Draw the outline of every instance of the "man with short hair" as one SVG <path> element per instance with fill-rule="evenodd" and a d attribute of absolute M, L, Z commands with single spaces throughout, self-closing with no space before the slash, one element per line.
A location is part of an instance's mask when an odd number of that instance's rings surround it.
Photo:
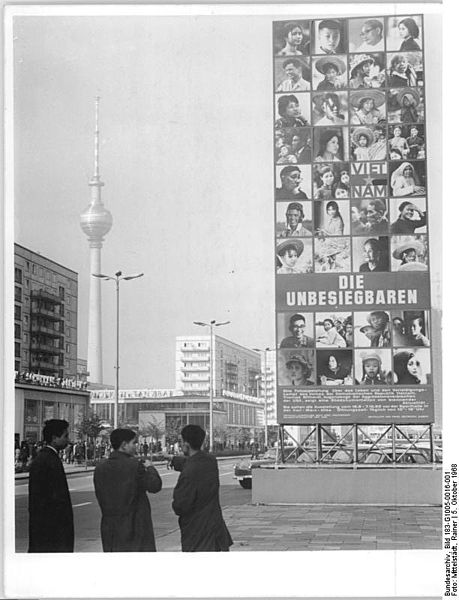
<path fill-rule="evenodd" d="M 59 454 L 69 443 L 69 424 L 66 420 L 52 419 L 46 421 L 43 430 L 43 437 L 45 445 L 32 462 L 29 474 L 29 553 L 68 552 L 74 552 L 74 527 L 72 505 L 65 472 Z"/>
<path fill-rule="evenodd" d="M 303 78 L 303 64 L 300 60 L 293 58 L 284 60 L 282 66 L 286 79 L 280 83 L 277 89 L 278 92 L 309 91 L 311 87 L 309 82 Z"/>
<path fill-rule="evenodd" d="M 300 314 L 295 314 L 290 317 L 289 324 L 289 330 L 292 335 L 283 339 L 280 345 L 280 348 L 294 348 L 305 347 L 310 348 L 314 347 L 314 340 L 305 334 L 306 320 L 304 316 Z"/>
<path fill-rule="evenodd" d="M 386 215 L 387 210 L 385 201 L 379 199 L 373 199 L 369 201 L 367 208 L 367 217 L 368 225 L 367 232 L 372 235 L 380 235 L 388 232 L 388 225 L 389 225 Z"/>
<path fill-rule="evenodd" d="M 338 21 L 331 19 L 327 19 L 319 22 L 318 31 L 317 52 L 324 54 L 331 55 L 339 53 L 342 49 L 340 45 L 341 39 L 341 27 Z"/>
<path fill-rule="evenodd" d="M 354 51 L 357 52 L 373 52 L 384 51 L 383 24 L 379 19 L 368 19 L 363 23 L 360 35 L 362 42 Z"/>
<path fill-rule="evenodd" d="M 197 552 L 228 551 L 233 542 L 230 534 L 223 519 L 219 498 L 219 477 L 217 461 L 215 457 L 201 450 L 205 437 L 205 431 L 197 425 L 190 424 L 184 427 L 181 432 L 183 443 L 183 452 L 187 457 L 174 490 L 172 508 L 179 517 L 179 524 L 181 532 L 181 543 L 183 552 Z"/>
<path fill-rule="evenodd" d="M 292 202 L 288 204 L 286 212 L 286 228 L 281 233 L 279 237 L 283 238 L 296 237 L 302 237 L 311 236 L 313 233 L 303 226 L 304 215 L 303 208 L 301 204 L 297 202 Z"/>
<path fill-rule="evenodd" d="M 156 469 L 149 461 L 145 461 L 145 465 L 135 457 L 136 451 L 136 433 L 129 429 L 118 428 L 112 431 L 110 438 L 113 450 L 109 457 L 97 465 L 94 474 L 95 493 L 102 512 L 101 529 L 103 552 L 155 552 L 156 548 L 151 515 L 151 508 L 146 492 L 157 493 L 162 489 L 162 481 Z"/>
<path fill-rule="evenodd" d="M 289 165 L 284 167 L 283 167 L 279 174 L 281 182 L 281 188 L 276 188 L 276 199 L 280 200 L 291 199 L 308 199 L 307 194 L 300 188 L 302 179 L 301 169 L 294 165 Z"/>

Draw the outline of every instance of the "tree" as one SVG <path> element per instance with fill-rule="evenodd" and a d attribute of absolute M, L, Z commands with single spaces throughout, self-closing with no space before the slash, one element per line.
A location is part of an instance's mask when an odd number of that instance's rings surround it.
<path fill-rule="evenodd" d="M 91 413 L 82 419 L 82 421 L 78 424 L 76 429 L 78 436 L 82 441 L 85 438 L 90 441 L 91 449 L 89 456 L 89 458 L 94 458 L 94 451 L 95 440 L 104 428 L 102 421 L 96 413 Z M 87 444 L 85 444 L 85 462 L 87 466 L 88 451 Z"/>
<path fill-rule="evenodd" d="M 139 434 L 144 437 L 151 437 L 157 441 L 164 435 L 165 431 L 164 429 L 160 427 L 157 423 L 150 421 L 147 423 L 143 423 L 139 430 Z"/>
<path fill-rule="evenodd" d="M 80 439 L 86 438 L 94 442 L 95 438 L 97 438 L 100 433 L 104 428 L 102 421 L 96 413 L 92 413 L 83 418 L 77 426 L 77 433 Z"/>
<path fill-rule="evenodd" d="M 169 416 L 166 419 L 166 425 L 165 429 L 166 441 L 167 444 L 174 444 L 180 440 L 180 432 L 184 425 L 181 417 Z"/>

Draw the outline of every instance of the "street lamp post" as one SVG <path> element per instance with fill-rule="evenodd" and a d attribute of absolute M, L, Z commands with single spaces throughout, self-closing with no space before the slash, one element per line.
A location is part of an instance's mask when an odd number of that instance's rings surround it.
<path fill-rule="evenodd" d="M 230 321 L 222 322 L 217 323 L 216 320 L 212 320 L 208 323 L 202 322 L 192 322 L 196 325 L 205 327 L 209 327 L 210 335 L 209 361 L 210 365 L 209 374 L 209 450 L 212 454 L 213 450 L 213 381 L 213 328 L 216 327 L 226 325 L 230 323 Z"/>
<path fill-rule="evenodd" d="M 263 376 L 264 382 L 264 435 L 265 449 L 268 450 L 268 435 L 267 412 L 267 399 L 268 401 L 267 394 L 267 352 L 275 349 L 273 348 L 267 347 L 263 349 L 253 348 L 253 350 L 263 354 L 264 362 L 264 378 Z"/>
<path fill-rule="evenodd" d="M 142 277 L 143 273 L 131 275 L 123 276 L 121 271 L 116 272 L 114 277 L 99 273 L 95 274 L 91 274 L 95 277 L 105 280 L 110 280 L 115 281 L 116 289 L 116 350 L 115 383 L 114 413 L 114 429 L 117 429 L 118 425 L 118 415 L 119 393 L 119 319 L 119 283 L 122 279 L 126 281 Z"/>

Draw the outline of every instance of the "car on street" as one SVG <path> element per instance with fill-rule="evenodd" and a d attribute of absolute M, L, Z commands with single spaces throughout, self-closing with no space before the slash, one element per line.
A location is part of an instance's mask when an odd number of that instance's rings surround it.
<path fill-rule="evenodd" d="M 430 461 L 422 451 L 414 448 L 409 448 L 402 446 L 395 447 L 395 456 L 392 447 L 385 447 L 373 448 L 364 455 L 363 460 L 363 464 L 394 464 L 413 465 L 428 464 Z"/>
<path fill-rule="evenodd" d="M 285 447 L 283 453 L 283 461 L 281 459 L 281 450 L 278 448 L 271 448 L 259 457 L 251 458 L 244 458 L 234 465 L 234 478 L 238 480 L 240 485 L 245 489 L 252 489 L 252 469 L 283 462 L 287 463 L 295 463 L 314 462 L 314 456 L 302 448 L 296 447 Z"/>

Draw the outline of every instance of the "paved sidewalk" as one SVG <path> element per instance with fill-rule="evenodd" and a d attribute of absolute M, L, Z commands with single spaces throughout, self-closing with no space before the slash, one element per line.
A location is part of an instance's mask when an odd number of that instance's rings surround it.
<path fill-rule="evenodd" d="M 441 549 L 441 507 L 431 506 L 390 507 L 386 506 L 328 505 L 247 505 L 224 508 L 223 514 L 234 541 L 231 551 L 249 551 L 360 550 L 382 550 Z M 180 551 L 180 530 L 176 530 L 157 539 L 158 551 Z"/>

